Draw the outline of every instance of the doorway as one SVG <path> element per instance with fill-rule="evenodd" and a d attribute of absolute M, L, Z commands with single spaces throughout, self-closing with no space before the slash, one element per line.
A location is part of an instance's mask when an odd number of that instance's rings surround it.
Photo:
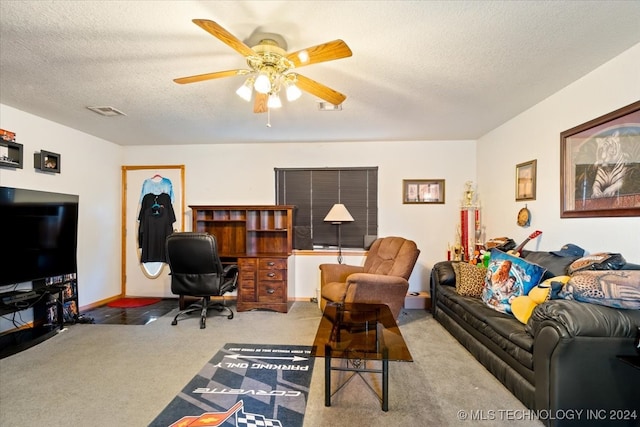
<path fill-rule="evenodd" d="M 139 234 L 141 225 L 146 219 L 146 215 L 158 214 L 171 215 L 176 218 L 171 227 L 172 231 L 184 231 L 185 209 L 185 165 L 147 165 L 143 166 L 122 166 L 122 256 L 121 297 L 172 297 L 168 266 L 157 256 L 159 248 L 157 244 L 151 245 Z M 160 202 L 168 202 L 170 206 L 157 202 L 161 194 Z M 162 211 L 152 210 L 157 206 L 162 208 Z M 167 217 L 162 220 L 172 221 Z M 145 205 L 144 212 L 140 212 Z M 149 251 L 143 254 L 143 250 Z"/>

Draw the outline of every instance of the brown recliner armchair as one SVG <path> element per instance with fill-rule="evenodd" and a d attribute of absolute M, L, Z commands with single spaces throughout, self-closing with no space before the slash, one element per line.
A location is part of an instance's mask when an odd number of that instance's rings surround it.
<path fill-rule="evenodd" d="M 321 307 L 323 311 L 327 302 L 346 303 L 382 303 L 388 305 L 396 320 L 404 304 L 404 300 L 409 286 L 408 280 L 417 260 L 420 251 L 414 242 L 400 237 L 385 237 L 375 240 L 370 249 L 363 266 L 357 266 L 341 264 L 321 264 L 319 267 L 321 271 Z"/>

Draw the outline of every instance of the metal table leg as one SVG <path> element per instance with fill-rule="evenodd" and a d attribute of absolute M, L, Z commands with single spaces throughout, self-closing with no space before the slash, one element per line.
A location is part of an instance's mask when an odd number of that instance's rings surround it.
<path fill-rule="evenodd" d="M 331 349 L 330 345 L 325 345 L 325 406 L 330 408 L 331 404 L 331 366 L 332 362 L 331 361 Z"/>
<path fill-rule="evenodd" d="M 388 411 L 388 368 L 389 364 L 388 353 L 388 349 L 383 347 L 382 371 L 382 410 L 386 412 Z"/>

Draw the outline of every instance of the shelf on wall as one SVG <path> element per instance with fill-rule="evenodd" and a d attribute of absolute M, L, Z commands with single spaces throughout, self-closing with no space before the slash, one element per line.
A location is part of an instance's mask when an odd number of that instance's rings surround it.
<path fill-rule="evenodd" d="M 23 168 L 23 145 L 15 142 L 0 139 L 0 167 L 18 168 L 21 169 Z"/>

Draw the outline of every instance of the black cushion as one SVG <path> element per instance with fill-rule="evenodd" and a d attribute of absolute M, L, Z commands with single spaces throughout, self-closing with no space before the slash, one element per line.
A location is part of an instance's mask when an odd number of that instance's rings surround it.
<path fill-rule="evenodd" d="M 553 277 L 567 275 L 567 268 L 571 263 L 580 257 L 563 257 L 551 254 L 550 252 L 530 251 L 523 250 L 520 255 L 528 261 L 539 265 L 547 269 L 541 280 L 545 280 Z"/>

